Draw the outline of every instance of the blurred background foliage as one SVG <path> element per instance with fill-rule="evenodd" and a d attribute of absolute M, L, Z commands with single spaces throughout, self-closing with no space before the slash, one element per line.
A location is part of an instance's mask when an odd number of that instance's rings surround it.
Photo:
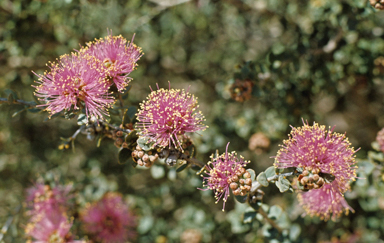
<path fill-rule="evenodd" d="M 99 149 L 95 142 L 89 142 L 84 135 L 77 138 L 75 151 L 59 150 L 60 137 L 70 137 L 78 127 L 75 120 L 54 119 L 43 121 L 49 114 L 25 112 L 11 116 L 23 107 L 16 105 L 1 105 L 0 110 L 0 221 L 2 225 L 24 199 L 24 189 L 40 176 L 54 181 L 73 182 L 78 194 L 77 203 L 82 204 L 99 198 L 107 191 L 120 191 L 140 219 L 137 242 L 282 242 L 284 237 L 286 242 L 379 242 L 384 236 L 383 156 L 381 152 L 368 152 L 380 128 L 384 126 L 383 85 L 384 63 L 384 14 L 374 9 L 365 0 L 241 0 L 210 1 L 206 0 L 97 1 L 93 0 L 0 0 L 0 85 L 1 97 L 7 97 L 10 89 L 16 92 L 19 98 L 29 101 L 33 100 L 33 85 L 36 78 L 31 72 L 43 73 L 47 68 L 45 64 L 91 40 L 105 36 L 108 28 L 130 40 L 135 32 L 134 42 L 142 48 L 145 54 L 138 63 L 138 68 L 130 75 L 133 79 L 128 102 L 137 106 L 150 92 L 149 86 L 168 87 L 168 79 L 172 87 L 188 89 L 199 98 L 199 104 L 210 128 L 193 137 L 198 152 L 197 158 L 206 162 L 216 149 L 223 153 L 227 142 L 231 142 L 229 150 L 236 150 L 252 163 L 248 166 L 258 172 L 271 165 L 279 144 L 290 130 L 289 125 L 300 126 L 302 118 L 331 126 L 336 125 L 335 131 L 347 134 L 355 148 L 362 147 L 357 154 L 361 161 L 359 176 L 363 178 L 354 183 L 347 199 L 356 212 L 333 222 L 323 222 L 316 218 L 300 217 L 303 212 L 293 194 L 280 194 L 276 188 L 267 188 L 264 202 L 287 213 L 289 234 L 272 234 L 271 225 L 257 222 L 243 224 L 244 206 L 230 199 L 223 214 L 221 205 L 215 205 L 212 193 L 197 190 L 202 180 L 189 169 L 175 175 L 175 170 L 158 165 L 149 170 L 133 169 L 131 165 L 117 164 L 117 148 L 113 146 L 113 141 L 103 140 Z M 7 242 L 25 242 L 23 231 L 25 219 L 23 209 L 15 218 L 3 240 Z"/>

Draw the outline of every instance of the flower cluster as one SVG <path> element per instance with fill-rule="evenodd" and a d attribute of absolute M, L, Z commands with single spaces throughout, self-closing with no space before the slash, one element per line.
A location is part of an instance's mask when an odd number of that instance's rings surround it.
<path fill-rule="evenodd" d="M 93 42 L 87 43 L 87 47 L 82 47 L 79 51 L 66 55 L 61 56 L 57 63 L 48 63 L 50 71 L 46 71 L 43 75 L 35 74 L 40 78 L 36 82 L 39 86 L 33 86 L 36 90 L 35 95 L 45 103 L 37 106 L 44 107 L 49 112 L 51 116 L 62 111 L 75 112 L 84 108 L 87 116 L 88 117 L 102 118 L 108 115 L 108 109 L 115 103 L 115 98 L 113 95 L 113 90 L 123 91 L 130 81 L 129 74 L 136 68 L 136 63 L 142 55 L 141 49 L 121 36 L 113 36 L 111 34 L 106 37 Z"/>
<path fill-rule="evenodd" d="M 35 242 L 47 242 L 70 243 L 82 243 L 82 241 L 73 240 L 73 237 L 69 231 L 72 226 L 72 220 L 68 218 L 66 212 L 68 205 L 69 193 L 72 187 L 68 186 L 64 187 L 58 186 L 51 188 L 50 186 L 39 183 L 27 190 L 27 205 L 31 208 L 27 213 L 31 216 L 30 220 L 25 229 L 26 235 L 35 239 Z"/>
<path fill-rule="evenodd" d="M 237 158 L 236 152 L 228 153 L 228 148 L 229 144 L 228 142 L 225 153 L 215 158 L 211 157 L 212 161 L 208 162 L 206 166 L 205 173 L 208 176 L 203 176 L 204 181 L 202 186 L 208 187 L 204 190 L 214 190 L 215 192 L 216 204 L 223 197 L 223 212 L 224 210 L 227 199 L 230 195 L 230 189 L 232 189 L 234 195 L 239 195 L 244 196 L 250 191 L 252 184 L 251 174 L 243 168 L 249 163 L 249 161 L 245 161 L 243 157 Z"/>
<path fill-rule="evenodd" d="M 136 218 L 129 210 L 127 206 L 123 201 L 121 195 L 116 193 L 106 193 L 102 199 L 95 203 L 88 205 L 81 214 L 81 219 L 84 224 L 85 231 L 91 234 L 98 241 L 112 243 L 126 242 L 127 240 L 131 240 L 135 238 L 136 234 L 134 230 L 136 226 Z"/>
<path fill-rule="evenodd" d="M 307 189 L 314 189 L 307 192 L 303 192 L 298 195 L 301 204 L 309 215 L 316 215 L 326 220 L 332 217 L 333 221 L 345 210 L 347 214 L 349 210 L 353 210 L 346 202 L 343 195 L 349 188 L 349 181 L 356 178 L 355 154 L 356 152 L 344 134 L 333 133 L 333 129 L 326 130 L 325 126 L 319 126 L 316 122 L 312 127 L 303 121 L 303 127 L 296 128 L 292 127 L 292 131 L 288 140 L 284 140 L 282 145 L 275 158 L 275 167 L 280 168 L 287 168 L 291 167 L 302 168 L 306 173 L 299 178 L 300 183 Z M 331 183 L 323 178 L 327 174 L 333 175 L 334 179 Z"/>
<path fill-rule="evenodd" d="M 148 97 L 146 102 L 140 104 L 140 109 L 137 114 L 138 123 L 136 125 L 139 136 L 148 138 L 150 142 L 154 142 L 154 145 L 157 145 L 161 147 L 173 146 L 181 148 L 181 143 L 179 137 L 183 135 L 187 132 L 195 132 L 201 130 L 205 130 L 208 126 L 203 125 L 204 117 L 200 111 L 196 112 L 198 107 L 196 98 L 187 91 L 169 88 L 169 90 L 157 88 L 159 90 L 152 91 Z"/>

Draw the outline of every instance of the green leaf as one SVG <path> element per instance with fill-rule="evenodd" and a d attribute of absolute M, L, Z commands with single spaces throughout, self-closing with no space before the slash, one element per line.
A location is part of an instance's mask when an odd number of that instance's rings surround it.
<path fill-rule="evenodd" d="M 8 89 L 4 90 L 4 92 L 7 97 L 9 103 L 11 99 L 11 102 L 13 102 L 13 101 L 18 99 L 18 97 L 16 93 L 12 90 L 11 89 Z"/>
<path fill-rule="evenodd" d="M 302 190 L 304 190 L 304 186 L 297 180 L 296 187 L 297 185 L 297 189 Z"/>
<path fill-rule="evenodd" d="M 246 196 L 235 196 L 235 198 L 238 202 L 243 203 L 245 203 L 247 200 L 248 195 L 244 195 Z"/>
<path fill-rule="evenodd" d="M 254 203 L 249 203 L 249 204 L 254 210 L 258 211 L 262 204 L 259 200 L 258 202 Z"/>
<path fill-rule="evenodd" d="M 277 205 L 274 205 L 270 207 L 268 214 L 268 218 L 273 219 L 279 219 L 279 218 L 281 215 L 283 211 L 281 207 Z"/>
<path fill-rule="evenodd" d="M 280 175 L 277 182 L 276 181 L 276 186 L 279 188 L 280 192 L 284 192 L 288 191 L 291 185 L 289 180 L 285 179 L 282 175 Z"/>
<path fill-rule="evenodd" d="M 133 131 L 126 135 L 125 137 L 125 141 L 128 145 L 129 146 L 133 144 L 138 140 L 138 136 L 136 130 L 133 130 Z"/>
<path fill-rule="evenodd" d="M 12 114 L 12 117 L 14 117 L 26 110 L 26 108 L 24 108 Z"/>
<path fill-rule="evenodd" d="M 382 162 L 384 161 L 384 154 L 380 152 L 377 153 L 373 151 L 368 151 L 368 158 L 373 159 L 371 160 L 376 160 Z"/>
<path fill-rule="evenodd" d="M 243 223 L 247 224 L 248 223 L 252 223 L 252 221 L 256 218 L 257 212 L 253 211 L 247 211 L 249 212 L 245 212 L 243 218 Z"/>
<path fill-rule="evenodd" d="M 176 172 L 180 172 L 187 168 L 189 164 L 188 163 L 184 163 L 184 164 L 177 168 L 176 171 Z"/>
<path fill-rule="evenodd" d="M 265 174 L 267 178 L 272 177 L 276 175 L 275 167 L 273 166 L 268 167 L 265 171 Z"/>
<path fill-rule="evenodd" d="M 87 118 L 85 114 L 82 113 L 78 115 L 77 123 L 79 126 L 87 124 Z"/>
<path fill-rule="evenodd" d="M 32 108 L 27 110 L 32 113 L 37 113 L 41 111 L 41 109 L 36 108 Z"/>
<path fill-rule="evenodd" d="M 377 151 L 381 151 L 379 143 L 376 141 L 375 141 L 371 143 L 372 148 L 376 150 Z"/>
<path fill-rule="evenodd" d="M 267 177 L 265 173 L 266 172 L 262 172 L 257 176 L 257 180 L 262 186 L 266 187 L 270 184 L 269 183 L 267 179 Z"/>
<path fill-rule="evenodd" d="M 361 161 L 358 163 L 360 170 L 364 171 L 366 175 L 370 175 L 373 171 L 375 167 L 375 164 L 369 161 Z"/>
<path fill-rule="evenodd" d="M 15 100 L 13 94 L 9 93 L 11 94 L 9 94 L 7 99 L 9 104 L 13 104 L 14 100 Z"/>
<path fill-rule="evenodd" d="M 118 160 L 119 164 L 124 164 L 128 162 L 131 157 L 131 155 L 132 151 L 128 149 L 124 148 L 121 148 L 118 153 Z"/>
<path fill-rule="evenodd" d="M 301 227 L 297 224 L 292 224 L 290 228 L 289 235 L 290 240 L 296 242 L 298 238 L 300 235 L 301 231 Z"/>
<path fill-rule="evenodd" d="M 334 181 L 335 180 L 335 176 L 331 174 L 323 173 L 319 173 L 320 176 L 323 177 L 326 182 L 326 183 L 330 183 Z"/>
<path fill-rule="evenodd" d="M 148 151 L 153 149 L 153 146 L 154 142 L 149 142 L 148 144 L 148 139 L 144 137 L 140 137 L 137 141 L 138 145 L 145 151 Z"/>
<path fill-rule="evenodd" d="M 248 169 L 245 171 L 247 171 L 251 174 L 251 178 L 253 182 L 254 181 L 256 177 L 256 174 L 254 170 L 252 169 Z"/>

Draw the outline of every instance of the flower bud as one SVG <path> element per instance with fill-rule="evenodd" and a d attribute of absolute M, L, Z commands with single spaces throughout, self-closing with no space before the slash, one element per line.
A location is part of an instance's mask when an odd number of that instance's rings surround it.
<path fill-rule="evenodd" d="M 251 178 L 247 178 L 245 181 L 245 184 L 249 186 L 253 185 L 252 184 L 252 179 Z"/>
<path fill-rule="evenodd" d="M 233 181 L 230 185 L 230 187 L 232 190 L 236 190 L 238 188 L 238 184 L 234 182 Z"/>
<path fill-rule="evenodd" d="M 144 154 L 142 158 L 143 161 L 145 162 L 149 162 L 149 155 L 145 154 Z"/>
<path fill-rule="evenodd" d="M 138 157 L 141 158 L 144 156 L 144 151 L 139 151 L 138 153 Z"/>

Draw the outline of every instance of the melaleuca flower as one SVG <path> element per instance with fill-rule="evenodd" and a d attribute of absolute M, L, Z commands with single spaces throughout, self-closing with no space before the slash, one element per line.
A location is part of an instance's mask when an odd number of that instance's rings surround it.
<path fill-rule="evenodd" d="M 28 213 L 32 215 L 40 212 L 49 210 L 53 209 L 58 210 L 65 211 L 69 204 L 68 202 L 71 197 L 69 194 L 72 188 L 72 185 L 64 186 L 58 186 L 52 187 L 45 185 L 41 183 L 37 183 L 35 186 L 27 189 L 26 203 L 32 210 Z"/>
<path fill-rule="evenodd" d="M 87 47 L 83 47 L 79 52 L 81 56 L 92 61 L 96 61 L 99 67 L 99 69 L 108 80 L 113 81 L 119 91 L 121 91 L 129 84 L 130 80 L 128 76 L 135 68 L 137 65 L 136 63 L 143 54 L 141 48 L 130 42 L 120 35 L 118 36 L 113 36 L 111 34 L 103 38 L 98 39 L 93 42 L 87 43 Z"/>
<path fill-rule="evenodd" d="M 27 225 L 25 229 L 26 235 L 36 240 L 32 242 L 41 243 L 76 243 L 76 242 L 80 243 L 85 241 L 80 241 L 74 240 L 70 232 L 69 232 L 72 225 L 72 222 L 69 221 L 67 215 L 59 210 L 52 209 L 48 209 L 35 215 Z"/>
<path fill-rule="evenodd" d="M 121 195 L 116 193 L 106 193 L 102 199 L 97 202 L 87 206 L 81 214 L 81 219 L 83 223 L 85 231 L 91 234 L 96 240 L 107 243 L 116 243 L 134 239 L 136 235 L 135 229 L 136 225 L 136 218 L 130 211 L 127 205 L 123 201 Z"/>
<path fill-rule="evenodd" d="M 344 134 L 334 133 L 332 129 L 326 130 L 325 126 L 319 126 L 316 122 L 312 127 L 303 121 L 304 126 L 297 128 L 292 127 L 292 131 L 288 140 L 284 140 L 282 145 L 275 158 L 275 167 L 280 168 L 285 168 L 294 167 L 303 169 L 303 174 L 299 176 L 299 181 L 307 189 L 312 189 L 309 194 L 305 193 L 300 196 L 302 198 L 301 203 L 310 215 L 316 214 L 312 209 L 319 209 L 318 215 L 325 219 L 329 218 L 330 212 L 323 209 L 351 209 L 346 203 L 342 198 L 344 193 L 349 189 L 349 181 L 356 178 L 355 154 L 356 152 Z M 317 207 L 314 205 L 308 205 L 306 198 L 311 198 L 310 203 L 315 202 L 323 204 Z M 334 179 L 332 183 L 326 180 L 325 175 L 330 174 Z M 336 211 L 334 215 L 339 216 L 341 211 Z M 322 198 L 315 199 L 315 196 L 322 196 Z M 303 196 L 308 194 L 308 197 Z"/>
<path fill-rule="evenodd" d="M 333 220 L 341 216 L 344 210 L 348 215 L 349 211 L 355 212 L 348 204 L 345 199 L 343 195 L 338 188 L 337 181 L 333 181 L 332 183 L 328 183 L 319 189 L 314 189 L 307 192 L 303 192 L 298 194 L 298 199 L 300 203 L 305 210 L 311 217 L 315 216 L 319 216 L 323 220 L 327 220 L 330 218 Z"/>
<path fill-rule="evenodd" d="M 198 107 L 197 100 L 194 96 L 183 90 L 173 89 L 168 90 L 164 89 L 159 89 L 151 92 L 146 101 L 140 104 L 140 108 L 137 114 L 138 121 L 136 125 L 139 136 L 148 138 L 149 142 L 153 142 L 160 147 L 164 147 L 173 145 L 181 148 L 181 144 L 178 136 L 184 135 L 187 132 L 195 132 L 201 130 L 205 130 L 208 126 L 203 125 L 204 117 L 200 111 L 195 111 Z"/>
<path fill-rule="evenodd" d="M 36 88 L 35 95 L 46 103 L 37 106 L 46 107 L 45 110 L 49 111 L 51 115 L 64 111 L 78 110 L 85 107 L 87 117 L 93 116 L 97 118 L 103 118 L 104 115 L 108 115 L 107 110 L 114 102 L 113 98 L 108 92 L 109 88 L 109 84 L 95 66 L 90 65 L 86 59 L 81 58 L 77 55 L 73 53 L 70 55 L 64 55 L 60 57 L 59 63 L 50 63 L 50 71 L 41 75 L 35 74 L 39 77 L 38 86 L 32 86 Z"/>
<path fill-rule="evenodd" d="M 243 157 L 238 158 L 236 152 L 228 153 L 228 149 L 229 143 L 228 143 L 226 148 L 226 152 L 223 154 L 214 158 L 211 155 L 211 161 L 207 164 L 205 168 L 205 172 L 206 176 L 202 176 L 204 180 L 203 182 L 203 186 L 208 187 L 204 190 L 213 190 L 215 194 L 216 204 L 223 197 L 223 212 L 224 210 L 226 201 L 230 195 L 230 189 L 232 189 L 234 195 L 239 195 L 244 196 L 250 191 L 252 184 L 251 174 L 243 168 L 249 163 L 249 161 L 245 161 Z"/>
<path fill-rule="evenodd" d="M 384 151 L 384 128 L 380 130 L 377 135 L 376 140 L 378 143 L 380 147 L 380 149 L 383 153 Z"/>

